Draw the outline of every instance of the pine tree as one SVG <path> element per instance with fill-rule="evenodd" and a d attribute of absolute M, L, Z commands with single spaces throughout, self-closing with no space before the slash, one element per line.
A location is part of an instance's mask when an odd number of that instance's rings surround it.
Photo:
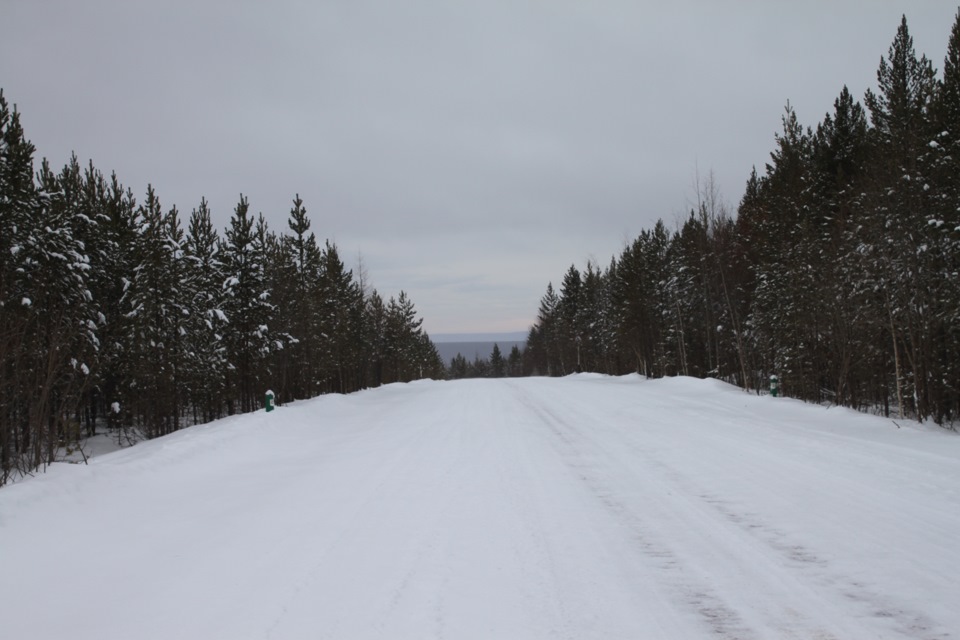
<path fill-rule="evenodd" d="M 474 361 L 470 364 L 467 377 L 472 378 L 490 378 L 491 370 L 490 362 L 485 358 L 481 358 L 479 354 L 475 356 Z"/>
<path fill-rule="evenodd" d="M 816 315 L 823 323 L 818 330 L 823 338 L 815 366 L 822 374 L 822 387 L 832 393 L 832 401 L 843 404 L 856 401 L 861 392 L 856 381 L 864 379 L 880 368 L 867 363 L 882 355 L 875 346 L 882 336 L 870 336 L 870 295 L 860 286 L 862 267 L 859 263 L 860 230 L 864 207 L 861 193 L 866 189 L 865 174 L 869 150 L 866 114 L 860 104 L 855 102 L 845 86 L 834 104 L 834 111 L 825 115 L 812 140 L 812 179 L 815 207 L 815 223 L 808 241 L 813 243 L 819 282 Z"/>
<path fill-rule="evenodd" d="M 403 290 L 396 299 L 391 297 L 386 307 L 385 338 L 385 357 L 388 375 L 384 377 L 386 382 L 406 382 L 420 377 L 424 362 L 418 362 L 422 320 L 417 317 L 413 303 Z"/>
<path fill-rule="evenodd" d="M 523 355 L 521 350 L 518 345 L 514 344 L 512 347 L 507 359 L 507 375 L 510 377 L 521 377 L 523 374 Z"/>
<path fill-rule="evenodd" d="M 36 214 L 40 207 L 39 195 L 33 180 L 33 162 L 34 146 L 25 139 L 18 111 L 11 110 L 0 89 L 0 486 L 16 472 L 34 468 L 25 458 L 34 436 L 30 418 L 23 404 L 24 380 L 36 365 L 25 348 L 34 314 L 23 274 L 31 261 L 27 248 Z"/>
<path fill-rule="evenodd" d="M 560 361 L 559 312 L 560 299 L 555 292 L 552 283 L 548 283 L 546 291 L 540 303 L 535 327 L 531 329 L 527 342 L 529 350 L 532 371 L 546 376 L 562 375 L 562 365 Z"/>
<path fill-rule="evenodd" d="M 386 377 L 387 359 L 389 355 L 387 340 L 387 308 L 376 289 L 372 290 L 365 303 L 365 324 L 366 336 L 365 340 L 370 367 L 369 373 L 370 377 L 369 384 L 375 387 L 391 380 Z"/>
<path fill-rule="evenodd" d="M 749 322 L 755 329 L 756 348 L 760 355 L 763 368 L 769 373 L 776 373 L 784 384 L 792 385 L 792 393 L 815 400 L 818 387 L 811 377 L 816 372 L 810 358 L 817 335 L 812 300 L 816 294 L 817 280 L 810 230 L 815 218 L 811 204 L 811 133 L 803 129 L 792 107 L 788 103 L 783 120 L 783 132 L 775 137 L 776 148 L 772 153 L 757 195 L 771 214 L 764 217 L 764 223 L 760 230 L 765 250 L 754 267 L 756 284 Z"/>
<path fill-rule="evenodd" d="M 646 288 L 647 282 L 643 273 L 643 256 L 644 246 L 649 240 L 649 231 L 642 231 L 640 235 L 627 247 L 621 253 L 617 263 L 616 278 L 613 284 L 612 295 L 612 303 L 618 329 L 617 340 L 631 365 L 629 370 L 646 375 L 650 374 L 648 349 L 645 348 L 645 331 L 650 322 L 649 313 L 649 301 L 653 295 Z"/>
<path fill-rule="evenodd" d="M 326 365 L 327 390 L 344 393 L 349 389 L 351 376 L 350 371 L 351 367 L 356 366 L 360 358 L 358 351 L 358 341 L 359 329 L 356 325 L 356 316 L 352 313 L 359 291 L 353 280 L 352 272 L 348 271 L 340 259 L 336 246 L 327 242 L 324 250 L 321 255 L 322 290 L 322 300 L 319 308 L 321 333 L 326 336 L 324 358 Z"/>
<path fill-rule="evenodd" d="M 495 342 L 489 359 L 490 367 L 490 377 L 497 378 L 505 377 L 506 371 L 506 364 L 498 344 Z"/>
<path fill-rule="evenodd" d="M 600 270 L 594 265 L 592 261 L 588 261 L 582 276 L 581 286 L 580 303 L 576 320 L 580 335 L 578 359 L 581 371 L 601 371 L 604 357 L 599 329 L 602 312 L 604 286 Z"/>
<path fill-rule="evenodd" d="M 694 279 L 696 274 L 688 265 L 688 255 L 685 250 L 690 248 L 683 243 L 683 236 L 677 232 L 671 240 L 668 253 L 668 275 L 664 286 L 667 296 L 665 314 L 666 314 L 668 337 L 672 345 L 676 360 L 670 364 L 672 371 L 681 375 L 690 375 L 691 365 L 689 354 L 693 336 L 689 336 L 691 320 L 694 316 L 691 309 L 699 300 L 699 290 Z M 689 229 L 692 221 L 688 220 L 683 229 Z"/>
<path fill-rule="evenodd" d="M 467 377 L 468 373 L 468 364 L 465 358 L 462 354 L 458 353 L 452 359 L 448 370 L 449 378 L 452 379 L 462 379 Z"/>
<path fill-rule="evenodd" d="M 668 358 L 664 327 L 664 313 L 668 303 L 665 289 L 667 281 L 667 253 L 669 237 L 661 220 L 652 231 L 643 231 L 633 243 L 622 252 L 617 271 L 617 278 L 612 295 L 613 305 L 619 319 L 619 338 L 624 348 L 633 358 L 635 371 L 647 376 L 663 376 L 665 364 Z"/>
<path fill-rule="evenodd" d="M 421 331 L 417 337 L 416 342 L 416 350 L 415 361 L 419 369 L 418 379 L 437 379 L 441 380 L 447 378 L 447 373 L 445 365 L 436 346 L 425 331 Z"/>
<path fill-rule="evenodd" d="M 932 156 L 929 144 L 935 137 L 931 110 L 936 83 L 934 70 L 925 56 L 917 58 L 904 16 L 887 57 L 882 59 L 877 73 L 878 93 L 867 91 L 866 100 L 873 126 L 871 133 L 875 147 L 872 174 L 875 186 L 866 205 L 874 211 L 869 257 L 866 265 L 876 286 L 882 293 L 894 363 L 893 385 L 897 393 L 899 410 L 912 409 L 920 419 L 930 413 L 930 391 L 934 374 L 929 368 L 931 346 L 929 339 L 933 334 L 929 312 L 938 296 L 933 254 L 928 251 L 929 224 L 924 213 L 932 208 L 930 189 Z"/>
<path fill-rule="evenodd" d="M 323 331 L 320 307 L 323 301 L 323 270 L 322 257 L 315 235 L 309 232 L 311 224 L 302 201 L 298 194 L 294 199 L 288 223 L 293 235 L 285 239 L 284 245 L 286 252 L 284 267 L 277 273 L 281 280 L 273 287 L 280 292 L 278 304 L 282 309 L 281 317 L 283 329 L 292 336 L 290 347 L 284 355 L 287 363 L 284 368 L 282 390 L 292 398 L 308 398 L 320 393 L 321 371 L 324 362 Z"/>
<path fill-rule="evenodd" d="M 190 356 L 189 369 L 185 373 L 194 421 L 209 421 L 221 416 L 222 398 L 226 390 L 225 376 L 228 366 L 227 354 L 224 342 L 224 334 L 227 329 L 227 317 L 223 310 L 224 303 L 223 292 L 224 273 L 221 261 L 219 237 L 213 225 L 207 201 L 202 199 L 200 205 L 191 214 L 184 246 L 185 274 L 184 295 L 189 307 L 188 326 L 186 339 Z"/>
<path fill-rule="evenodd" d="M 651 292 L 650 303 L 650 322 L 647 328 L 650 361 L 651 365 L 650 374 L 658 377 L 674 373 L 671 366 L 676 360 L 670 338 L 670 332 L 667 323 L 672 305 L 667 288 L 670 273 L 669 258 L 670 236 L 662 220 L 658 220 L 650 236 L 644 258 L 645 265 L 643 273 L 647 281 L 647 289 Z"/>
<path fill-rule="evenodd" d="M 16 230 L 16 258 L 19 262 L 13 285 L 12 303 L 18 303 L 26 312 L 20 342 L 14 350 L 14 357 L 22 358 L 23 366 L 11 371 L 18 380 L 20 401 L 26 403 L 25 439 L 20 441 L 20 451 L 27 459 L 27 469 L 54 461 L 59 446 L 76 442 L 80 436 L 80 426 L 76 419 L 83 393 L 91 383 L 90 372 L 95 360 L 98 344 L 96 311 L 88 284 L 90 262 L 82 242 L 76 236 L 80 207 L 79 170 L 72 162 L 58 175 L 54 175 L 45 159 L 38 175 L 38 205 L 25 216 L 20 216 L 21 225 Z"/>
<path fill-rule="evenodd" d="M 937 290 L 938 308 L 935 314 L 939 327 L 933 348 L 938 354 L 935 370 L 931 373 L 934 383 L 931 387 L 931 412 L 935 420 L 941 424 L 960 415 L 960 276 L 960 208 L 960 10 L 958 10 L 950 35 L 943 71 L 943 78 L 936 96 L 934 111 L 936 136 L 929 143 L 932 168 L 935 178 L 931 214 L 926 221 L 931 250 L 931 257 L 937 264 L 933 267 L 944 275 Z"/>
<path fill-rule="evenodd" d="M 564 276 L 561 286 L 559 303 L 557 310 L 557 339 L 561 370 L 563 374 L 571 373 L 578 369 L 581 365 L 579 358 L 580 347 L 583 337 L 583 329 L 580 325 L 580 311 L 582 304 L 582 281 L 580 272 L 575 265 L 571 265 Z"/>
<path fill-rule="evenodd" d="M 149 185 L 145 202 L 139 209 L 140 229 L 134 249 L 137 260 L 124 300 L 130 322 L 127 339 L 131 349 L 128 373 L 128 396 L 146 437 L 157 437 L 179 429 L 181 425 L 181 399 L 186 393 L 188 363 L 184 337 L 190 312 L 189 300 L 182 290 L 184 280 L 183 233 L 175 207 L 164 213 L 153 187 Z"/>
<path fill-rule="evenodd" d="M 264 274 L 267 236 L 264 222 L 254 226 L 254 219 L 249 215 L 249 202 L 242 195 L 235 209 L 220 252 L 223 260 L 225 279 L 223 283 L 224 295 L 224 312 L 227 319 L 226 340 L 227 353 L 231 373 L 228 384 L 228 412 L 249 412 L 259 405 L 262 382 L 267 378 L 267 372 L 262 370 L 271 347 L 268 323 L 273 312 Z"/>
<path fill-rule="evenodd" d="M 104 278 L 98 306 L 104 317 L 101 332 L 101 345 L 97 380 L 103 411 L 106 415 L 108 428 L 117 433 L 119 439 L 123 426 L 130 423 L 131 414 L 128 407 L 130 364 L 132 360 L 133 346 L 129 340 L 132 320 L 128 318 L 125 306 L 125 295 L 132 281 L 136 260 L 135 250 L 138 233 L 137 206 L 132 192 L 122 186 L 114 172 L 107 188 L 103 205 L 104 223 L 101 227 L 103 247 L 107 249 L 103 266 Z"/>

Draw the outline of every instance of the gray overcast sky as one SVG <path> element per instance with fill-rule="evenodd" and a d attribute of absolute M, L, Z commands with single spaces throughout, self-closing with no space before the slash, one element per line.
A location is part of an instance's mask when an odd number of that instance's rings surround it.
<path fill-rule="evenodd" d="M 56 168 L 74 151 L 108 175 L 111 170 L 141 199 L 150 181 L 165 207 L 176 205 L 186 217 L 205 195 L 222 230 L 242 191 L 276 230 L 284 232 L 293 195 L 301 194 L 318 237 L 336 242 L 347 265 L 355 268 L 361 254 L 371 284 L 386 296 L 407 290 L 431 333 L 513 331 L 529 328 L 548 281 L 557 282 L 570 264 L 593 259 L 604 266 L 634 237 L 661 217 L 671 226 L 686 215 L 695 196 L 694 177 L 713 171 L 728 204 L 734 210 L 753 164 L 763 170 L 788 99 L 805 125 L 816 126 L 846 83 L 861 100 L 905 13 L 917 48 L 940 70 L 958 3 L 950 1 L 830 0 L 812 2 L 687 0 L 652 2 L 604 0 L 365 1 L 270 2 L 3 0 L 0 24 L 0 86 L 21 111 L 27 135 Z"/>

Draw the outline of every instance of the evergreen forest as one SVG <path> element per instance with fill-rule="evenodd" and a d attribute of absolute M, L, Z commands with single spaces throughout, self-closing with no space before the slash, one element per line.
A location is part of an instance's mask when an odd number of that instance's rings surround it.
<path fill-rule="evenodd" d="M 19 114 L 0 92 L 0 484 L 53 462 L 66 451 L 80 450 L 83 439 L 103 429 L 128 442 L 160 436 L 191 425 L 262 407 L 269 389 L 282 402 L 424 377 L 443 377 L 444 367 L 409 297 L 403 292 L 386 300 L 363 279 L 345 267 L 335 244 L 318 242 L 299 195 L 292 201 L 286 233 L 274 232 L 241 194 L 225 232 L 217 233 L 205 199 L 185 218 L 175 207 L 166 210 L 151 186 L 139 204 L 113 173 L 108 179 L 90 163 L 83 168 L 75 155 L 57 172 L 44 159 L 35 171 L 33 146 L 25 137 Z"/>
<path fill-rule="evenodd" d="M 905 16 L 877 72 L 877 85 L 859 103 L 845 86 L 817 127 L 804 127 L 788 102 L 768 164 L 750 175 L 735 215 L 724 205 L 712 176 L 697 183 L 697 204 L 676 230 L 661 222 L 643 232 L 606 265 L 570 266 L 557 289 L 548 284 L 524 353 L 524 369 L 527 374 L 563 375 L 580 370 L 617 374 L 635 372 L 654 377 L 680 375 L 720 378 L 756 392 L 769 386 L 769 376 L 777 376 L 783 395 L 955 426 L 960 411 L 960 13 L 951 31 L 941 76 L 927 57 L 916 55 Z"/>

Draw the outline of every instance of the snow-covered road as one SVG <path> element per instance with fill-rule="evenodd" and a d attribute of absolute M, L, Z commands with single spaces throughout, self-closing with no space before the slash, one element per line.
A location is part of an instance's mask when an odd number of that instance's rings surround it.
<path fill-rule="evenodd" d="M 960 638 L 960 437 L 939 430 L 781 399 L 751 396 L 715 381 L 580 376 L 562 379 L 481 380 L 394 385 L 349 396 L 329 396 L 192 429 L 96 459 L 88 466 L 55 465 L 48 474 L 0 489 L 0 633 L 9 638 L 756 638 Z"/>

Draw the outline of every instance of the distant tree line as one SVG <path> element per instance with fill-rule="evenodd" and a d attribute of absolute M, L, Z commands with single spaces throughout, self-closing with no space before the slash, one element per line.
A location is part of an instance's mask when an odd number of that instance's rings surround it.
<path fill-rule="evenodd" d="M 270 231 L 263 216 L 252 216 L 247 199 L 241 196 L 223 236 L 216 232 L 205 200 L 184 221 L 176 208 L 164 209 L 152 187 L 139 204 L 113 173 L 108 180 L 91 164 L 82 168 L 75 156 L 57 173 L 44 160 L 35 174 L 33 146 L 24 136 L 18 111 L 9 107 L 0 89 L 0 486 L 16 473 L 26 473 L 55 460 L 59 451 L 96 432 L 99 424 L 133 438 L 159 436 L 196 423 L 258 408 L 269 388 L 286 401 L 425 377 L 443 377 L 444 366 L 406 293 L 385 300 L 343 264 L 335 244 L 318 244 L 300 197 L 294 198 L 287 234 Z"/>
<path fill-rule="evenodd" d="M 473 361 L 469 361 L 460 353 L 451 359 L 447 372 L 448 379 L 481 378 L 519 377 L 524 375 L 522 351 L 518 345 L 513 345 L 508 355 L 505 358 L 498 344 L 495 343 L 488 358 L 482 358 L 477 354 Z"/>
<path fill-rule="evenodd" d="M 865 93 L 865 109 L 844 87 L 829 113 L 814 129 L 802 127 L 789 103 L 769 162 L 762 173 L 752 172 L 734 218 L 724 207 L 712 177 L 698 185 L 698 203 L 680 228 L 671 232 L 662 222 L 643 232 L 604 268 L 589 262 L 582 271 L 571 265 L 558 290 L 548 286 L 529 336 L 524 362 L 525 372 L 561 376 L 578 369 L 618 374 L 635 371 L 648 376 L 684 375 L 722 378 L 754 391 L 766 387 L 769 374 L 779 375 L 783 392 L 798 398 L 951 423 L 960 415 L 960 13 L 951 32 L 941 78 L 925 56 L 916 57 L 905 16 L 877 73 L 877 90 Z"/>

